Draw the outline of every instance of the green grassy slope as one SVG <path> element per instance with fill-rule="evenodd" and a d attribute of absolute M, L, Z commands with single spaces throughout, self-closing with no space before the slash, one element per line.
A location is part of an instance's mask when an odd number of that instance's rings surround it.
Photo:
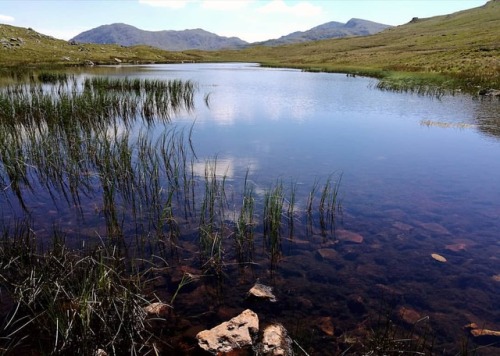
<path fill-rule="evenodd" d="M 125 63 L 164 62 L 177 62 L 194 60 L 193 56 L 179 52 L 170 52 L 146 46 L 124 47 L 117 45 L 78 44 L 72 45 L 66 41 L 56 39 L 36 32 L 31 29 L 22 28 L 8 25 L 0 24 L 0 66 L 11 66 L 30 65 L 37 66 L 59 64 L 84 64 L 86 60 L 101 64 L 112 63 L 118 63 L 117 59 Z"/>
<path fill-rule="evenodd" d="M 0 24 L 0 66 L 26 64 L 38 65 L 47 64 L 81 64 L 88 60 L 97 63 L 117 63 L 116 58 L 125 63 L 200 61 L 241 61 L 258 62 L 265 65 L 290 67 L 314 70 L 364 74 L 396 81 L 409 79 L 424 82 L 445 83 L 450 86 L 473 91 L 479 88 L 500 88 L 500 4 L 500 0 L 490 0 L 485 6 L 448 15 L 416 20 L 404 25 L 395 27 L 371 36 L 328 40 L 275 47 L 257 46 L 241 50 L 223 51 L 197 51 L 169 52 L 145 46 L 127 47 L 112 45 L 71 45 L 67 42 L 39 34 L 32 30 Z M 23 41 L 10 40 L 21 37 Z"/>
<path fill-rule="evenodd" d="M 215 52 L 207 54 L 206 59 L 213 60 L 255 61 L 270 65 L 285 66 L 315 70 L 347 72 L 358 72 L 383 77 L 389 75 L 394 75 L 393 71 L 403 72 L 436 73 L 462 81 L 462 85 L 500 87 L 500 0 L 492 0 L 484 6 L 447 15 L 414 21 L 410 23 L 392 28 L 371 36 L 329 40 L 270 48 L 266 47 L 256 47 L 238 51 Z"/>

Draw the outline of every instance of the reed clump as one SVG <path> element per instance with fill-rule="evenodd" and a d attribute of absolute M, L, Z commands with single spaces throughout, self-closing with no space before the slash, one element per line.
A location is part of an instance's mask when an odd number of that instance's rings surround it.
<path fill-rule="evenodd" d="M 204 194 L 200 209 L 200 220 L 199 229 L 201 258 L 207 270 L 213 270 L 217 273 L 222 272 L 224 248 L 223 244 L 226 231 L 225 216 L 225 212 L 227 205 L 227 199 L 225 190 L 226 174 L 219 176 L 217 170 L 217 158 L 209 160 L 205 163 L 204 178 Z"/>
<path fill-rule="evenodd" d="M 166 82 L 143 80 L 87 78 L 81 84 L 74 79 L 50 85 L 41 85 L 34 82 L 8 86 L 0 90 L 0 177 L 1 191 L 10 203 L 17 201 L 24 210 L 30 210 L 26 202 L 41 189 L 56 201 L 61 197 L 69 204 L 81 207 L 81 199 L 102 191 L 103 205 L 102 210 L 113 231 L 118 232 L 119 220 L 117 209 L 122 203 L 131 204 L 133 212 L 138 212 L 146 203 L 153 202 L 150 217 L 157 224 L 165 203 L 163 192 L 168 191 L 170 196 L 180 190 L 187 191 L 192 180 L 187 172 L 189 161 L 194 153 L 184 130 L 179 130 L 169 121 L 172 113 L 193 109 L 193 93 L 196 89 L 195 83 L 178 81 Z M 151 142 L 146 131 L 154 125 L 166 125 L 156 141 Z M 131 130 L 139 130 L 137 138 L 130 135 Z M 137 126 L 146 127 L 144 131 Z"/>
<path fill-rule="evenodd" d="M 12 308 L 1 331 L 0 348 L 3 352 L 14 353 L 24 349 L 53 354 L 76 354 L 87 355 L 94 354 L 98 348 L 113 354 L 142 354 L 154 348 L 154 336 L 147 327 L 145 307 L 152 298 L 143 294 L 147 287 L 147 271 L 139 272 L 122 257 L 120 250 L 116 246 L 102 244 L 86 251 L 71 251 L 66 245 L 64 236 L 55 234 L 51 246 L 44 248 L 39 245 L 33 232 L 25 226 L 16 226 L 15 231 L 5 230 L 0 240 L 0 285 L 4 295 L 8 295 L 12 301 Z"/>
<path fill-rule="evenodd" d="M 165 83 L 140 79 L 85 78 L 48 76 L 44 85 L 34 81 L 0 89 L 0 175 L 1 193 L 9 205 L 29 216 L 33 208 L 32 202 L 37 194 L 52 198 L 53 206 L 78 210 L 79 223 L 87 219 L 90 202 L 100 225 L 91 228 L 105 232 L 104 243 L 84 248 L 69 249 L 65 235 L 54 235 L 51 247 L 40 245 L 32 230 L 17 229 L 4 234 L 1 246 L 1 287 L 12 298 L 14 307 L 1 328 L 5 349 L 14 349 L 28 341 L 25 337 L 36 330 L 40 344 L 29 346 L 50 352 L 88 354 L 98 347 L 116 354 L 130 347 L 148 349 L 155 338 L 145 327 L 143 307 L 149 300 L 149 279 L 159 267 L 155 260 L 180 262 L 179 254 L 192 260 L 193 255 L 199 256 L 200 267 L 205 275 L 222 276 L 228 264 L 249 265 L 259 258 L 256 247 L 263 246 L 263 256 L 274 264 L 283 254 L 283 245 L 291 243 L 296 232 L 294 222 L 302 217 L 302 211 L 316 221 L 326 236 L 340 212 L 339 181 L 329 177 L 323 187 L 317 180 L 304 203 L 298 184 L 292 182 L 288 189 L 280 178 L 266 190 L 250 179 L 249 169 L 241 183 L 221 171 L 217 157 L 204 161 L 204 172 L 196 172 L 195 167 L 199 162 L 192 141 L 194 126 L 181 128 L 171 122 L 171 115 L 192 110 L 196 84 L 177 81 Z M 185 275 L 178 288 L 194 281 L 190 275 Z M 199 250 L 183 249 L 192 242 L 198 242 Z M 139 256 L 149 268 L 139 268 L 135 261 Z M 80 236 L 72 233 L 72 244 Z M 170 300 L 178 298 L 178 289 Z M 288 225 L 288 237 L 283 234 Z"/>

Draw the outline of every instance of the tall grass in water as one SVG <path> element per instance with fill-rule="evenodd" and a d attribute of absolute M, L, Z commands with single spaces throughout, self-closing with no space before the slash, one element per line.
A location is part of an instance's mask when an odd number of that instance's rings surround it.
<path fill-rule="evenodd" d="M 80 206 L 81 195 L 91 195 L 103 189 L 103 211 L 105 215 L 112 234 L 119 234 L 120 220 L 116 207 L 121 203 L 131 204 L 134 211 L 148 203 L 144 200 L 153 201 L 151 219 L 159 219 L 164 191 L 177 191 L 193 182 L 185 164 L 194 154 L 183 132 L 167 127 L 158 142 L 151 142 L 141 134 L 137 142 L 132 141 L 129 134 L 136 120 L 141 120 L 148 125 L 158 122 L 169 123 L 170 115 L 181 110 L 191 110 L 193 105 L 193 92 L 196 88 L 195 83 L 178 81 L 166 82 L 142 80 L 92 78 L 86 80 L 75 90 L 75 81 L 66 87 L 60 83 L 51 87 L 34 83 L 8 86 L 0 90 L 0 177 L 1 191 L 7 199 L 16 199 L 25 210 L 29 210 L 25 200 L 36 193 L 32 185 L 41 186 L 56 200 L 61 196 L 71 205 Z M 168 187 L 160 186 L 163 181 L 168 181 Z"/>
<path fill-rule="evenodd" d="M 319 204 L 319 216 L 321 231 L 324 236 L 329 226 L 332 231 L 335 227 L 337 213 L 341 211 L 341 207 L 339 193 L 340 183 L 342 178 L 342 174 L 340 174 L 336 182 L 332 181 L 332 176 L 328 176 L 327 180 L 322 189 Z"/>
<path fill-rule="evenodd" d="M 289 238 L 291 239 L 293 238 L 294 230 L 294 216 L 296 200 L 297 184 L 293 181 L 290 186 L 290 191 L 289 198 L 286 202 L 288 206 L 287 209 L 287 215 L 289 231 Z"/>
<path fill-rule="evenodd" d="M 4 290 L 13 300 L 11 319 L 0 338 L 1 348 L 14 354 L 24 344 L 45 354 L 74 354 L 87 355 L 94 354 L 99 347 L 112 354 L 137 354 L 153 348 L 153 336 L 146 328 L 146 315 L 143 307 L 148 304 L 148 298 L 143 293 L 146 283 L 143 273 L 136 272 L 128 266 L 116 247 L 102 245 L 86 252 L 75 252 L 67 248 L 63 236 L 55 235 L 51 246 L 45 249 L 35 245 L 35 237 L 32 231 L 26 226 L 17 227 L 17 231 L 4 231 L 0 243 L 0 282 Z"/>
<path fill-rule="evenodd" d="M 265 192 L 264 199 L 263 223 L 264 233 L 266 240 L 268 248 L 273 261 L 279 256 L 281 250 L 281 240 L 282 218 L 285 199 L 283 183 L 280 179 L 274 185 Z"/>
<path fill-rule="evenodd" d="M 235 239 L 237 252 L 240 261 L 251 261 L 254 247 L 254 224 L 255 204 L 254 189 L 252 184 L 249 180 L 249 170 L 247 169 L 245 176 L 240 211 L 236 223 L 236 228 Z"/>
<path fill-rule="evenodd" d="M 217 158 L 205 162 L 204 179 L 204 194 L 200 209 L 200 221 L 199 228 L 201 255 L 205 267 L 212 269 L 219 273 L 221 270 L 223 262 L 223 243 L 225 231 L 224 215 L 227 204 L 225 189 L 226 173 L 220 178 L 217 173 Z"/>

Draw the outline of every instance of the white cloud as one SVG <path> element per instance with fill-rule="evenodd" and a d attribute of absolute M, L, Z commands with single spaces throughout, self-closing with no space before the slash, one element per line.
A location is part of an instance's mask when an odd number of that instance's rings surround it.
<path fill-rule="evenodd" d="M 44 28 L 34 28 L 34 30 L 45 35 L 51 36 L 57 39 L 68 40 L 75 37 L 76 36 L 82 32 L 88 30 L 88 28 L 81 28 L 68 30 L 66 29 Z"/>
<path fill-rule="evenodd" d="M 202 2 L 201 7 L 205 9 L 218 10 L 227 11 L 240 10 L 245 8 L 253 1 L 247 0 L 230 1 L 228 0 L 206 0 Z"/>
<path fill-rule="evenodd" d="M 174 9 L 180 9 L 185 7 L 187 3 L 191 2 L 191 0 L 139 0 L 139 4 L 150 5 L 148 6 L 158 7 L 162 7 Z"/>
<path fill-rule="evenodd" d="M 316 16 L 322 14 L 322 8 L 318 6 L 313 5 L 307 2 L 300 2 L 293 5 L 288 5 L 282 0 L 274 0 L 259 8 L 257 11 L 266 14 L 280 14 L 284 15 L 305 16 Z"/>
<path fill-rule="evenodd" d="M 15 21 L 14 17 L 6 15 L 0 14 L 0 22 L 11 23 Z"/>

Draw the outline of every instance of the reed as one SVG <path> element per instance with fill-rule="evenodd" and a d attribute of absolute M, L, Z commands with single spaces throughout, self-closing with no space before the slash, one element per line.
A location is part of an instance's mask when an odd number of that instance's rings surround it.
<path fill-rule="evenodd" d="M 99 347 L 113 354 L 133 352 L 137 353 L 139 348 L 151 348 L 150 339 L 154 336 L 146 329 L 144 305 L 148 304 L 148 298 L 142 294 L 145 289 L 144 273 L 135 272 L 126 266 L 118 248 L 112 245 L 102 245 L 85 253 L 67 249 L 64 236 L 55 234 L 51 246 L 44 250 L 33 243 L 35 237 L 29 227 L 18 225 L 14 231 L 3 231 L 0 247 L 0 259 L 2 266 L 0 273 L 0 284 L 14 301 L 10 320 L 6 327 L 8 335 L 0 340 L 2 349 L 15 353 L 22 345 L 34 347 L 40 352 L 55 354 L 94 354 Z"/>
<path fill-rule="evenodd" d="M 249 182 L 249 169 L 247 169 L 244 180 L 243 192 L 241 206 L 238 218 L 237 217 L 235 239 L 237 252 L 240 261 L 251 261 L 254 248 L 254 229 L 255 221 L 254 223 L 255 204 L 254 189 L 252 183 Z"/>
<path fill-rule="evenodd" d="M 266 238 L 267 244 L 272 260 L 275 260 L 279 255 L 281 251 L 281 233 L 283 209 L 285 199 L 283 183 L 280 179 L 274 185 L 265 192 L 264 199 L 263 223 L 264 231 L 264 237 Z"/>
<path fill-rule="evenodd" d="M 104 213 L 110 234 L 120 236 L 125 210 L 116 209 L 125 202 L 134 212 L 151 202 L 149 217 L 152 222 L 161 218 L 164 201 L 161 192 L 173 190 L 162 186 L 166 175 L 168 185 L 175 185 L 175 192 L 184 184 L 184 190 L 192 189 L 193 180 L 187 162 L 194 154 L 190 136 L 188 146 L 184 131 L 178 133 L 175 127 L 165 129 L 157 143 L 151 142 L 142 132 L 134 143 L 129 136 L 135 120 L 140 119 L 148 126 L 153 125 L 152 117 L 141 117 L 141 107 L 148 101 L 149 105 L 158 106 L 158 99 L 164 102 L 163 109 L 158 108 L 151 112 L 155 117 L 156 124 L 169 124 L 169 115 L 177 110 L 192 108 L 193 94 L 197 85 L 180 81 L 168 82 L 141 80 L 115 80 L 99 78 L 88 79 L 75 89 L 75 82 L 66 84 L 61 77 L 61 83 L 41 86 L 35 82 L 8 86 L 0 90 L 0 182 L 3 194 L 13 204 L 15 199 L 25 211 L 30 210 L 25 201 L 42 186 L 55 202 L 61 197 L 70 205 L 81 206 L 81 196 L 90 196 L 102 191 L 103 206 L 100 211 Z"/>
<path fill-rule="evenodd" d="M 388 355 L 413 354 L 431 355 L 434 351 L 434 334 L 431 328 L 429 317 L 425 317 L 415 322 L 410 328 L 406 328 L 401 325 L 394 322 L 390 315 L 381 313 L 378 317 L 377 323 L 368 340 L 363 353 L 372 353 Z"/>
<path fill-rule="evenodd" d="M 39 73 L 38 74 L 37 78 L 40 82 L 44 83 L 57 84 L 67 84 L 67 83 L 70 78 L 69 74 L 63 73 L 59 73 L 53 72 L 43 71 Z"/>
<path fill-rule="evenodd" d="M 341 205 L 339 195 L 339 190 L 342 177 L 342 173 L 338 177 L 337 181 L 332 181 L 332 174 L 328 177 L 322 189 L 319 204 L 319 216 L 321 231 L 324 236 L 328 227 L 332 230 L 334 230 L 336 221 L 336 217 L 339 212 L 341 212 Z"/>
<path fill-rule="evenodd" d="M 289 198 L 286 202 L 288 206 L 287 209 L 287 213 L 289 232 L 289 238 L 291 239 L 293 238 L 294 230 L 294 215 L 296 200 L 297 184 L 296 182 L 292 182 L 290 186 L 290 193 Z"/>
<path fill-rule="evenodd" d="M 217 174 L 217 156 L 212 160 L 205 161 L 204 182 L 204 195 L 200 209 L 200 221 L 199 228 L 201 256 L 204 263 L 204 267 L 211 269 L 220 274 L 222 268 L 224 251 L 223 244 L 225 229 L 225 211 L 227 204 L 225 189 L 226 173 L 221 178 Z"/>

